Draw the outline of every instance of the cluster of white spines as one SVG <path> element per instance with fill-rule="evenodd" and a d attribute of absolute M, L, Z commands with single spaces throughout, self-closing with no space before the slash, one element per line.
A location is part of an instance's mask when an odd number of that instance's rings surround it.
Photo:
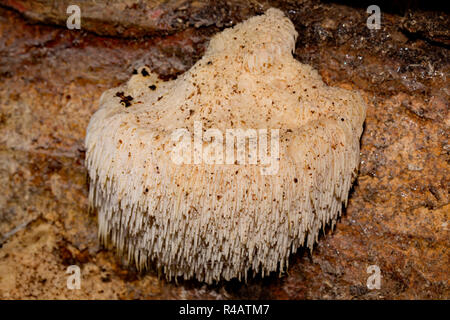
<path fill-rule="evenodd" d="M 99 235 L 103 244 L 111 244 L 140 269 L 154 265 L 169 278 L 181 276 L 186 279 L 193 278 L 209 283 L 223 279 L 246 278 L 248 271 L 261 272 L 263 276 L 273 271 L 281 272 L 287 268 L 289 255 L 303 244 L 312 249 L 321 228 L 328 223 L 334 224 L 346 201 L 359 161 L 359 140 L 365 115 L 365 108 L 360 96 L 351 94 L 344 90 L 328 88 L 309 67 L 293 61 L 291 53 L 295 45 L 296 32 L 292 24 L 280 11 L 271 9 L 266 15 L 253 18 L 214 37 L 206 54 L 193 68 L 178 79 L 164 84 L 154 92 L 142 93 L 148 89 L 149 80 L 135 75 L 127 85 L 106 92 L 101 98 L 101 107 L 91 119 L 86 139 L 86 164 L 91 179 L 90 202 L 99 212 Z M 181 104 L 185 109 L 201 110 L 195 104 L 200 101 L 204 104 L 226 98 L 204 84 L 200 96 L 187 99 L 194 75 L 209 76 L 208 70 L 222 71 L 230 79 L 240 73 L 264 73 L 271 64 L 292 66 L 283 77 L 289 80 L 301 73 L 305 79 L 290 87 L 285 100 L 279 100 L 293 111 L 298 125 L 288 132 L 281 127 L 280 167 L 277 175 L 260 175 L 260 165 L 175 165 L 170 158 L 170 130 L 179 117 L 178 110 Z M 229 54 L 245 57 L 235 63 L 248 63 L 248 70 L 217 70 L 221 64 L 210 66 L 206 62 L 228 53 L 219 50 L 229 38 L 244 37 L 245 32 L 249 40 L 242 40 Z M 292 91 L 302 93 L 304 87 L 312 88 L 310 99 L 315 99 L 318 107 L 293 108 Z M 126 109 L 118 103 L 114 93 L 121 90 L 128 91 L 135 97 L 145 98 L 144 103 Z M 242 43 L 262 51 L 258 53 L 259 58 L 249 59 L 250 54 Z M 252 120 L 251 106 L 243 105 L 241 116 Z M 280 40 L 275 38 L 267 43 L 267 37 L 274 37 L 273 26 L 280 26 Z M 332 106 L 330 100 L 340 98 L 349 100 Z M 285 117 L 290 130 L 293 122 L 290 115 Z M 283 95 L 275 87 L 272 96 Z M 261 118 L 260 127 L 268 126 Z M 320 114 L 321 104 L 327 105 Z M 258 41 L 266 44 L 258 47 Z M 152 82 L 157 77 L 151 74 Z"/>

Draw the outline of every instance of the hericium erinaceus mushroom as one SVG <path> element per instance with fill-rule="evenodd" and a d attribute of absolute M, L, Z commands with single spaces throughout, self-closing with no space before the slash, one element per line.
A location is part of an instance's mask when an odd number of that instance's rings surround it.
<path fill-rule="evenodd" d="M 127 83 L 104 93 L 100 100 L 100 109 L 91 117 L 86 136 L 86 164 L 90 178 L 90 203 L 98 211 L 100 240 L 105 244 L 115 247 L 121 255 L 140 269 L 155 267 L 169 278 L 195 279 L 209 283 L 235 278 L 246 279 L 249 271 L 263 276 L 275 271 L 283 272 L 287 267 L 289 255 L 303 245 L 312 248 L 321 229 L 328 224 L 334 225 L 348 197 L 349 190 L 356 175 L 359 162 L 359 140 L 362 133 L 366 107 L 360 93 L 327 86 L 315 70 L 293 58 L 297 33 L 291 21 L 278 9 L 270 9 L 263 15 L 254 17 L 212 37 L 205 55 L 188 71 L 174 80 L 162 81 L 145 66 L 136 71 Z"/>

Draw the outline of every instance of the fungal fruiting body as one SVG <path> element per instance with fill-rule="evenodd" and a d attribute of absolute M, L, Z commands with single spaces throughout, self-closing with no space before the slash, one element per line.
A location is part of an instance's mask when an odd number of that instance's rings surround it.
<path fill-rule="evenodd" d="M 366 106 L 358 92 L 326 86 L 315 69 L 292 58 L 297 33 L 291 21 L 278 9 L 270 9 L 263 15 L 254 17 L 212 37 L 204 56 L 192 68 L 174 80 L 163 82 L 146 67 L 140 67 L 123 86 L 106 91 L 100 99 L 100 108 L 92 117 L 87 130 L 86 143 L 86 164 L 90 178 L 90 203 L 97 209 L 99 217 L 99 237 L 104 244 L 111 245 L 139 269 L 155 267 L 169 277 L 195 278 L 208 283 L 235 278 L 246 278 L 249 270 L 264 276 L 273 271 L 285 271 L 290 253 L 305 245 L 311 249 L 325 224 L 333 225 L 340 214 L 357 171 L 359 160 L 359 140 L 362 133 Z M 259 159 L 239 158 L 233 162 L 197 161 L 210 150 L 210 146 L 221 136 L 208 134 L 211 129 L 223 133 L 224 155 L 227 129 L 240 129 L 258 133 L 258 146 L 265 148 L 261 134 L 265 130 L 278 140 L 267 138 L 267 150 L 275 161 L 276 170 L 269 174 L 263 170 L 269 165 Z M 185 161 L 173 161 L 174 134 L 177 130 L 194 135 L 203 133 L 200 143 L 189 141 L 182 153 Z M 279 143 L 277 154 L 270 146 Z"/>

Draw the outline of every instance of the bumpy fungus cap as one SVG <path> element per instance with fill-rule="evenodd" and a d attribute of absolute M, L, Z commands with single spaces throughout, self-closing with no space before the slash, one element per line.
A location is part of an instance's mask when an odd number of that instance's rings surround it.
<path fill-rule="evenodd" d="M 144 66 L 123 86 L 106 91 L 100 99 L 100 108 L 93 116 L 88 127 L 86 141 L 86 163 L 91 180 L 90 201 L 99 213 L 99 235 L 104 244 L 111 244 L 140 269 L 154 265 L 169 278 L 181 276 L 207 282 L 246 277 L 249 270 L 266 274 L 277 270 L 282 271 L 287 267 L 289 254 L 304 244 L 312 249 L 320 230 L 328 223 L 334 224 L 347 197 L 359 163 L 359 141 L 365 116 L 365 104 L 359 93 L 325 85 L 316 71 L 292 57 L 297 33 L 291 21 L 279 10 L 270 9 L 263 15 L 254 17 L 213 37 L 203 58 L 176 80 L 164 82 Z M 279 153 L 276 158 L 276 173 L 268 174 L 262 170 L 268 166 L 260 161 L 235 162 L 231 164 L 199 163 L 194 160 L 202 151 L 185 152 L 191 163 L 180 164 L 173 160 L 174 132 L 181 128 L 193 135 L 195 121 L 202 122 L 201 133 L 212 127 L 225 134 L 227 129 L 264 129 L 276 136 L 272 129 L 279 129 Z M 204 137 L 201 145 L 204 151 L 213 140 Z"/>

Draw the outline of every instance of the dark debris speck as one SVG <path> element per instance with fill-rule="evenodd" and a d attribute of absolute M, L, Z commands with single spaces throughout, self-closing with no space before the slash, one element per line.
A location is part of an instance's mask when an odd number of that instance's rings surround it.
<path fill-rule="evenodd" d="M 122 100 L 119 102 L 126 107 L 127 107 L 131 106 L 131 102 L 133 99 L 133 97 L 129 95 L 127 96 L 126 97 L 123 91 L 119 91 L 121 92 L 117 92 L 116 95 L 118 97 Z"/>

